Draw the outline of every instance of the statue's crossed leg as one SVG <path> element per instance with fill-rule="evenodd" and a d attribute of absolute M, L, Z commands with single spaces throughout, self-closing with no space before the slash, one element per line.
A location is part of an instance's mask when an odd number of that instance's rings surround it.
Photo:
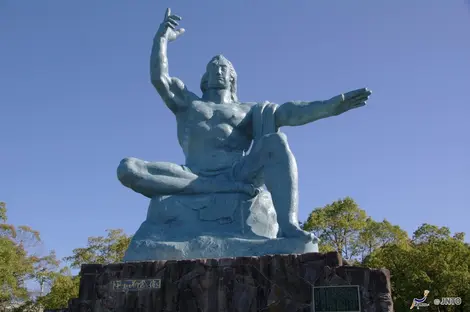
<path fill-rule="evenodd" d="M 122 184 L 143 195 L 150 198 L 156 196 L 182 194 L 226 193 L 235 192 L 242 192 L 254 196 L 256 191 L 254 186 L 237 181 L 231 181 L 225 178 L 221 175 L 208 177 L 200 176 L 192 172 L 188 169 L 182 166 L 173 163 L 165 162 L 151 162 L 145 161 L 135 158 L 125 158 L 121 162 L 118 168 L 118 177 Z"/>
<path fill-rule="evenodd" d="M 186 170 L 182 166 L 165 162 L 149 162 L 133 158 L 125 158 L 118 167 L 118 177 L 122 184 L 150 198 L 159 195 L 217 193 L 242 192 L 255 196 L 256 188 L 264 184 L 270 193 L 277 213 L 279 226 L 283 235 L 288 237 L 303 236 L 310 239 L 310 234 L 303 231 L 298 227 L 297 219 L 298 203 L 298 178 L 296 161 L 288 145 L 286 136 L 282 133 L 272 133 L 264 136 L 255 143 L 249 154 L 243 157 L 234 165 L 231 180 L 222 175 L 218 176 L 205 177 Z"/>

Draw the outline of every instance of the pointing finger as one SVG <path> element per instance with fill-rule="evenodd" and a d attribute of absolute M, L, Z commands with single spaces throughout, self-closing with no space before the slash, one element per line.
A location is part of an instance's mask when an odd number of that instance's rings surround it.
<path fill-rule="evenodd" d="M 348 110 L 353 109 L 359 108 L 365 106 L 366 104 L 366 102 L 360 102 L 349 106 Z"/>
<path fill-rule="evenodd" d="M 368 97 L 358 97 L 356 98 L 355 98 L 347 100 L 348 105 L 354 106 L 361 103 L 366 102 L 368 99 Z"/>
<path fill-rule="evenodd" d="M 357 90 L 349 92 L 345 94 L 345 99 L 348 100 L 352 100 L 367 99 L 371 94 L 371 93 L 368 89 L 366 92 L 366 89 L 359 89 L 361 90 Z"/>
<path fill-rule="evenodd" d="M 351 92 L 358 94 L 359 93 L 364 93 L 370 91 L 366 88 L 362 88 L 358 89 Z"/>
<path fill-rule="evenodd" d="M 366 105 L 368 103 L 366 102 L 362 102 L 354 106 L 354 108 L 358 108 Z"/>
<path fill-rule="evenodd" d="M 365 94 L 369 95 L 372 93 L 366 88 L 362 88 L 360 89 L 354 90 L 346 93 L 345 96 L 348 98 L 357 97 L 355 96 L 365 95 Z"/>
<path fill-rule="evenodd" d="M 169 17 L 171 13 L 171 9 L 169 8 L 167 8 L 165 14 L 165 18 L 168 18 Z"/>
<path fill-rule="evenodd" d="M 351 99 L 367 98 L 371 95 L 370 94 L 369 92 L 363 92 L 365 93 L 360 93 L 352 95 L 347 98 Z"/>

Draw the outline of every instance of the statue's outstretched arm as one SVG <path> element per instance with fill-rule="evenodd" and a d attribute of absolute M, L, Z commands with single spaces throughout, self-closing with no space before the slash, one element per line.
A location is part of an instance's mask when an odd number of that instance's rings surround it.
<path fill-rule="evenodd" d="M 324 118 L 338 115 L 352 109 L 364 106 L 371 93 L 371 91 L 365 88 L 338 95 L 326 101 L 314 101 L 310 102 L 294 101 L 285 103 L 278 108 L 275 113 L 276 123 L 277 127 L 288 126 L 297 126 L 302 125 Z"/>
<path fill-rule="evenodd" d="M 183 82 L 179 79 L 174 77 L 170 77 L 168 70 L 167 48 L 167 44 L 180 36 L 185 31 L 183 28 L 177 29 L 176 28 L 181 17 L 170 14 L 170 9 L 167 9 L 164 20 L 161 24 L 155 36 L 151 53 L 150 68 L 151 81 L 154 86 L 167 106 L 174 112 L 180 111 L 186 107 L 189 102 L 188 97 L 196 96 L 187 90 Z"/>

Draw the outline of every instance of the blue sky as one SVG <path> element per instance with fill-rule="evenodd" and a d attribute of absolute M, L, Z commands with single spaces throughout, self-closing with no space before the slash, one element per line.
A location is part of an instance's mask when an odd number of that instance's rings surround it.
<path fill-rule="evenodd" d="M 131 156 L 149 160 L 185 162 L 176 140 L 175 120 L 149 82 L 149 54 L 153 37 L 167 7 L 182 17 L 186 33 L 169 47 L 170 72 L 184 81 L 190 89 L 199 92 L 199 81 L 210 58 L 220 52 L 233 62 L 239 77 L 239 99 L 247 101 L 271 101 L 280 104 L 289 100 L 322 100 L 356 88 L 369 87 L 373 93 L 368 105 L 340 116 L 300 127 L 285 129 L 298 163 L 300 179 L 300 219 L 304 220 L 310 211 L 345 196 L 351 196 L 376 220 L 385 218 L 411 232 L 424 222 L 448 226 L 454 231 L 469 231 L 470 149 L 469 101 L 470 65 L 470 11 L 464 0 L 334 1 L 122 1 L 24 1 L 0 0 L 0 7 L 0 145 L 0 200 L 7 202 L 11 223 L 30 225 L 41 232 L 47 248 L 55 249 L 60 257 L 69 255 L 74 247 L 85 246 L 88 235 L 103 235 L 106 228 L 121 228 L 132 234 L 144 219 L 148 203 L 147 199 L 121 186 L 116 177 L 116 167 L 122 157 Z"/>

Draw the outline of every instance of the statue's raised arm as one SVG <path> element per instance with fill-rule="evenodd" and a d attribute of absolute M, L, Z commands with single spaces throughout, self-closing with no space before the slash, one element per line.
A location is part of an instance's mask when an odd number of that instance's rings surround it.
<path fill-rule="evenodd" d="M 182 28 L 177 29 L 178 23 L 181 19 L 181 17 L 171 14 L 169 7 L 166 11 L 164 19 L 159 28 L 155 36 L 151 53 L 150 68 L 151 81 L 154 86 L 167 106 L 175 113 L 185 108 L 188 104 L 187 97 L 193 94 L 188 91 L 183 83 L 180 79 L 170 76 L 168 70 L 167 47 L 168 42 L 175 40 L 186 31 Z"/>

